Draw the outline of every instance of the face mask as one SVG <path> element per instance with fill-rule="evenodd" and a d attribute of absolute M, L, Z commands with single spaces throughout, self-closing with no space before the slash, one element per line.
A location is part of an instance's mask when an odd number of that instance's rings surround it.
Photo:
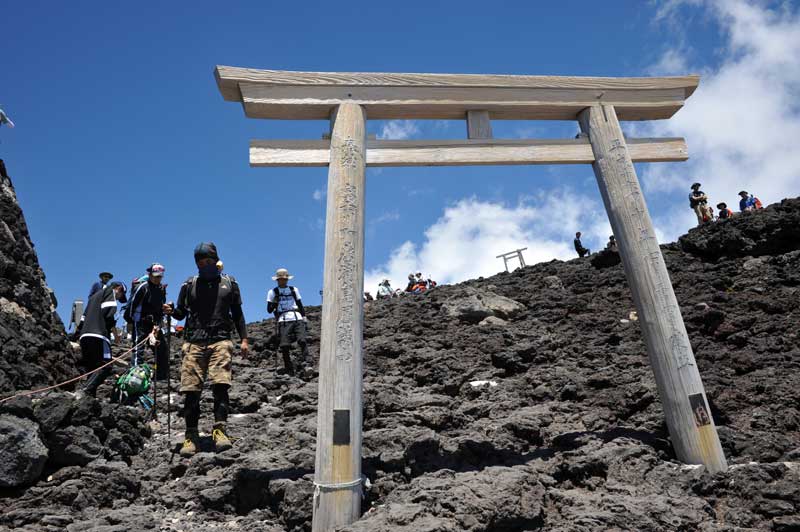
<path fill-rule="evenodd" d="M 219 271 L 216 264 L 211 264 L 202 266 L 198 268 L 199 273 L 199 277 L 202 279 L 209 280 L 219 276 Z"/>

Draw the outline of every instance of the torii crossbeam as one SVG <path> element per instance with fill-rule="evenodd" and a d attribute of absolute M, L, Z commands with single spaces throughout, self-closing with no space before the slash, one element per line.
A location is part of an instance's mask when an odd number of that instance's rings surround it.
<path fill-rule="evenodd" d="M 638 315 L 676 456 L 686 463 L 705 465 L 712 472 L 725 470 L 727 466 L 679 308 L 633 165 L 637 162 L 684 161 L 688 156 L 684 139 L 625 139 L 618 121 L 667 119 L 680 109 L 699 84 L 699 76 L 643 78 L 571 77 L 498 75 L 290 72 L 217 66 L 214 76 L 225 100 L 241 102 L 247 117 L 273 119 L 330 119 L 331 140 L 251 141 L 249 163 L 253 166 L 325 166 L 329 168 L 319 386 L 313 531 L 324 532 L 355 521 L 361 514 L 362 358 L 365 168 L 369 166 L 504 165 L 513 164 L 592 164 L 619 249 Z M 366 119 L 465 119 L 468 139 L 441 141 L 405 141 L 367 140 Z M 575 140 L 492 140 L 491 120 L 577 120 L 585 135 Z"/>

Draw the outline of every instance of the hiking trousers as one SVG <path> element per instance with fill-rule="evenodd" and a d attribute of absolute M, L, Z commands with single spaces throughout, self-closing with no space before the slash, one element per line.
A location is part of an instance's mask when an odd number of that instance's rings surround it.
<path fill-rule="evenodd" d="M 88 371 L 94 370 L 111 360 L 111 355 L 110 346 L 103 338 L 85 336 L 80 339 L 81 352 Z M 92 374 L 89 378 L 84 386 L 84 391 L 91 396 L 95 396 L 97 389 L 111 374 L 113 370 L 112 365 L 108 365 L 102 369 Z"/>
<path fill-rule="evenodd" d="M 290 351 L 292 343 L 297 342 L 301 349 L 301 365 L 311 368 L 313 368 L 313 363 L 310 359 L 307 343 L 307 330 L 305 321 L 301 320 L 286 321 L 279 322 L 280 349 L 283 355 L 284 367 L 290 373 L 294 373 L 294 365 L 291 358 Z"/>
<path fill-rule="evenodd" d="M 150 350 L 154 351 L 155 374 L 155 378 L 160 381 L 167 380 L 168 376 L 168 362 L 169 354 L 163 333 L 159 330 L 157 337 L 159 341 L 156 347 L 151 346 L 147 343 L 136 348 L 133 353 L 130 362 L 131 367 L 146 362 L 145 351 Z M 141 321 L 133 325 L 132 341 L 134 345 L 146 338 L 154 328 L 152 322 Z"/>

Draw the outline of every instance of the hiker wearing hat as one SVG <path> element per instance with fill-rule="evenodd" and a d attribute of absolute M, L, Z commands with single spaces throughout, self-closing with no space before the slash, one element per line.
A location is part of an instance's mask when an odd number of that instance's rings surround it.
<path fill-rule="evenodd" d="M 377 299 L 389 299 L 393 297 L 394 293 L 393 289 L 390 285 L 389 279 L 383 279 L 379 285 L 377 292 Z"/>
<path fill-rule="evenodd" d="M 167 310 L 178 320 L 186 318 L 182 346 L 181 385 L 180 390 L 184 397 L 184 413 L 186 424 L 186 437 L 179 454 L 186 457 L 196 454 L 199 437 L 198 426 L 201 394 L 206 376 L 212 382 L 214 422 L 212 436 L 218 453 L 233 447 L 227 433 L 226 423 L 229 409 L 229 390 L 231 383 L 232 356 L 234 347 L 232 333 L 235 328 L 241 340 L 241 353 L 244 358 L 250 353 L 239 285 L 232 276 L 221 273 L 217 266 L 219 259 L 216 246 L 211 242 L 204 242 L 195 247 L 194 255 L 199 274 L 186 280 L 181 287 L 176 308 Z"/>
<path fill-rule="evenodd" d="M 739 206 L 741 212 L 746 212 L 755 210 L 760 209 L 763 207 L 761 202 L 758 198 L 751 194 L 743 190 L 739 192 L 740 200 Z"/>
<path fill-rule="evenodd" d="M 691 186 L 692 191 L 689 195 L 690 208 L 695 212 L 698 222 L 698 226 L 699 226 L 706 222 L 711 221 L 712 215 L 710 211 L 707 207 L 708 198 L 704 192 L 700 190 L 701 184 L 699 183 L 693 183 Z"/>
<path fill-rule="evenodd" d="M 158 263 L 153 263 L 147 269 L 147 281 L 139 283 L 132 295 L 130 303 L 125 308 L 124 317 L 125 321 L 132 325 L 132 342 L 134 346 L 140 342 L 152 332 L 156 333 L 157 344 L 154 348 L 154 355 L 157 380 L 166 380 L 168 376 L 168 360 L 169 354 L 160 327 L 164 314 L 169 308 L 166 304 L 166 288 L 162 283 L 165 270 L 164 266 Z M 132 367 L 144 362 L 145 345 L 135 347 L 130 363 Z"/>
<path fill-rule="evenodd" d="M 725 202 L 721 202 L 717 204 L 717 208 L 719 211 L 718 217 L 718 221 L 730 218 L 734 215 L 733 214 L 732 209 L 728 208 Z"/>
<path fill-rule="evenodd" d="M 277 286 L 270 290 L 267 295 L 267 311 L 275 316 L 280 340 L 280 345 L 285 371 L 292 376 L 296 371 L 290 354 L 291 344 L 296 341 L 301 349 L 301 372 L 308 374 L 313 371 L 313 362 L 309 354 L 307 343 L 307 332 L 305 312 L 299 291 L 296 287 L 288 285 L 288 281 L 293 278 L 286 269 L 280 268 L 271 279 L 277 281 Z"/>
<path fill-rule="evenodd" d="M 127 287 L 121 282 L 112 282 L 95 292 L 88 300 L 85 312 L 81 320 L 82 327 L 79 341 L 84 362 L 88 370 L 94 370 L 111 360 L 111 333 L 116 323 L 115 316 L 117 309 L 117 301 L 124 303 L 128 300 L 126 296 Z M 108 365 L 91 376 L 83 388 L 84 393 L 94 397 L 98 388 L 112 372 L 112 366 Z"/>
<path fill-rule="evenodd" d="M 91 298 L 94 293 L 103 289 L 109 283 L 113 276 L 110 272 L 100 272 L 99 275 L 100 281 L 96 282 L 91 286 L 87 301 Z"/>

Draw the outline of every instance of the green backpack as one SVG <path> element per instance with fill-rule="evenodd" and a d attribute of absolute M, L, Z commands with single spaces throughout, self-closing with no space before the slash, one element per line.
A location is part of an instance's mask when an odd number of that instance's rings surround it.
<path fill-rule="evenodd" d="M 124 374 L 117 378 L 112 395 L 112 402 L 117 402 L 122 404 L 133 405 L 138 401 L 148 411 L 153 405 L 152 399 L 147 395 L 150 389 L 153 371 L 148 364 L 142 363 L 131 368 Z"/>

